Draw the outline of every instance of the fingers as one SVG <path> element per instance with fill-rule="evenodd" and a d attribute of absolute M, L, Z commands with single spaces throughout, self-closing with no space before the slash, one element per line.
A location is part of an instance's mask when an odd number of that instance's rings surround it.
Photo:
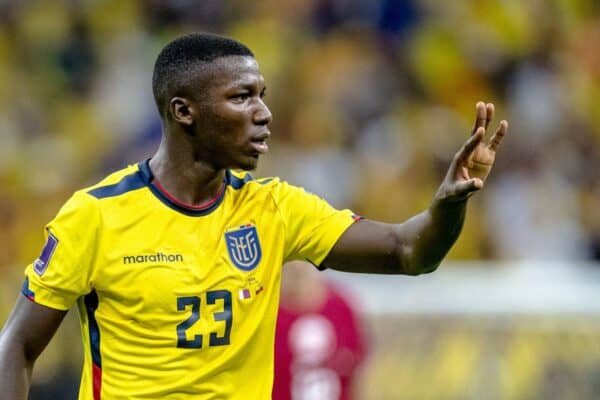
<path fill-rule="evenodd" d="M 476 105 L 476 118 L 474 126 L 472 132 L 473 135 L 479 127 L 483 127 L 487 129 L 492 119 L 494 114 L 495 108 L 493 103 L 486 103 L 479 101 Z"/>
<path fill-rule="evenodd" d="M 454 156 L 454 157 L 449 170 L 449 175 L 454 176 L 457 170 L 461 164 L 465 164 L 473 152 L 476 147 L 480 144 L 483 138 L 485 132 L 484 128 L 480 127 L 463 145 Z"/>
<path fill-rule="evenodd" d="M 493 118 L 494 113 L 495 109 L 493 103 L 487 103 L 486 106 L 487 115 L 486 116 L 485 127 L 486 131 L 490 123 Z"/>
<path fill-rule="evenodd" d="M 476 117 L 474 125 L 472 132 L 472 136 L 476 133 L 477 129 L 481 127 L 486 127 L 487 113 L 487 108 L 485 103 L 481 101 L 479 101 L 476 105 Z"/>
<path fill-rule="evenodd" d="M 466 142 L 461 149 L 458 154 L 457 161 L 459 163 L 466 161 L 474 150 L 481 142 L 483 138 L 485 133 L 485 129 L 483 127 L 479 127 L 475 132 Z"/>
<path fill-rule="evenodd" d="M 490 140 L 489 148 L 493 151 L 495 151 L 502 141 L 503 138 L 507 132 L 508 127 L 508 123 L 506 120 L 502 120 L 496 132 L 492 137 Z"/>

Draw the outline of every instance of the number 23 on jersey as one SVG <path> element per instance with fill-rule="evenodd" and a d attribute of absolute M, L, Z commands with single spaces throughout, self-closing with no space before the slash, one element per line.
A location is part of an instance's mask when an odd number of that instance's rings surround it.
<path fill-rule="evenodd" d="M 201 348 L 206 345 L 204 336 L 200 334 L 189 336 L 187 332 L 192 327 L 202 318 L 206 318 L 202 310 L 202 300 L 200 296 L 185 296 L 177 298 L 177 311 L 183 313 L 191 309 L 191 316 L 176 326 L 177 340 L 177 347 L 182 348 Z M 205 302 L 208 305 L 222 304 L 222 310 L 215 312 L 209 314 L 215 321 L 224 324 L 224 332 L 221 336 L 216 332 L 210 332 L 208 339 L 208 346 L 221 346 L 230 344 L 230 335 L 233 322 L 232 307 L 232 299 L 231 292 L 227 290 L 214 290 L 206 293 Z"/>

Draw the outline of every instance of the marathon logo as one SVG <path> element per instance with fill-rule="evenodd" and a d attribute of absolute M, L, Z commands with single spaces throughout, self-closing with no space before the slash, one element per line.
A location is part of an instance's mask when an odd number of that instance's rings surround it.
<path fill-rule="evenodd" d="M 123 263 L 126 264 L 152 263 L 160 262 L 167 263 L 175 263 L 184 261 L 183 255 L 179 254 L 170 254 L 159 252 L 155 254 L 134 255 L 124 256 L 123 259 Z"/>

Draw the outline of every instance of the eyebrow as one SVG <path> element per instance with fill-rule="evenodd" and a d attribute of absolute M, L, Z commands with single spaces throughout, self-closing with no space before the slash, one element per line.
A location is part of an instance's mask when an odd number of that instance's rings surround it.
<path fill-rule="evenodd" d="M 264 78 L 263 79 L 259 79 L 257 80 L 253 79 L 247 80 L 249 79 L 238 79 L 234 81 L 229 85 L 227 89 L 230 90 L 236 88 L 242 87 L 248 89 L 253 89 L 257 86 L 262 87 L 261 91 L 265 91 L 267 86 L 266 86 Z"/>

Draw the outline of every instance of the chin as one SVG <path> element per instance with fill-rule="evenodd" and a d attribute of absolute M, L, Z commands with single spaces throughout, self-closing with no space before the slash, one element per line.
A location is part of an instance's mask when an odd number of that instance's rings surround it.
<path fill-rule="evenodd" d="M 252 158 L 249 160 L 245 160 L 242 162 L 237 163 L 237 165 L 232 169 L 237 169 L 245 171 L 252 171 L 256 169 L 258 165 L 258 157 L 256 158 Z"/>
<path fill-rule="evenodd" d="M 254 165 L 249 165 L 241 167 L 240 169 L 246 171 L 252 171 L 256 170 L 258 165 L 256 164 Z"/>

